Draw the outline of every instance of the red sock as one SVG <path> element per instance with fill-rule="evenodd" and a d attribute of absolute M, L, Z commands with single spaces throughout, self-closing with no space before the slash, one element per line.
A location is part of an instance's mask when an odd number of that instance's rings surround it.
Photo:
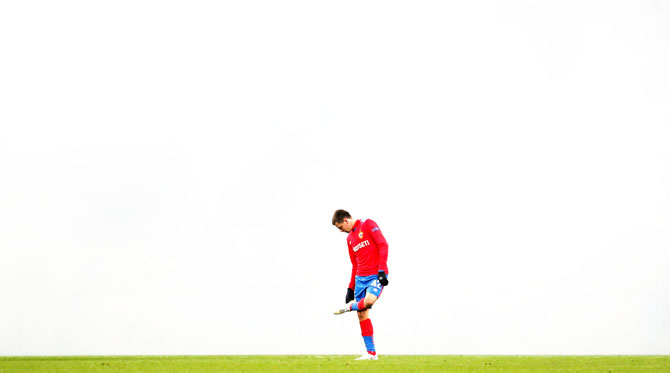
<path fill-rule="evenodd" d="M 366 309 L 365 304 L 365 298 L 364 298 L 360 300 L 357 305 L 357 309 L 360 311 L 362 311 Z"/>
<path fill-rule="evenodd" d="M 368 319 L 361 321 L 360 320 L 360 324 L 362 335 L 363 336 L 373 336 L 373 328 L 370 317 Z"/>
<path fill-rule="evenodd" d="M 373 327 L 370 319 L 368 319 L 361 321 L 360 324 L 361 329 L 364 342 L 367 350 L 369 354 L 376 355 L 376 352 L 374 344 L 373 335 Z"/>

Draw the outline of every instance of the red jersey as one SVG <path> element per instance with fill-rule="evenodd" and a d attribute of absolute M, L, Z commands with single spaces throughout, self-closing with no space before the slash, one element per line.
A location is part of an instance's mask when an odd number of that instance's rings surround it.
<path fill-rule="evenodd" d="M 354 289 L 355 283 L 355 276 L 364 276 L 377 275 L 379 271 L 383 271 L 388 275 L 387 259 L 388 255 L 388 245 L 378 226 L 374 221 L 368 219 L 366 220 L 357 220 L 347 238 L 347 243 L 349 251 L 349 255 L 353 266 L 349 288 Z"/>

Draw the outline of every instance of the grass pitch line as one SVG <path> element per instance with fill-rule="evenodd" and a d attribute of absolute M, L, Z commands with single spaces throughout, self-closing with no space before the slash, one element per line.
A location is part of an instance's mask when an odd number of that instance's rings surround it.
<path fill-rule="evenodd" d="M 399 372 L 540 372 L 603 372 L 607 373 L 670 372 L 670 356 L 497 356 L 413 355 L 381 355 L 378 361 L 353 361 L 358 356 L 328 355 L 223 355 L 221 356 L 75 356 L 53 357 L 0 357 L 0 373 L 21 372 L 39 373 L 118 372 L 329 372 L 369 372 L 377 371 L 386 373 Z"/>

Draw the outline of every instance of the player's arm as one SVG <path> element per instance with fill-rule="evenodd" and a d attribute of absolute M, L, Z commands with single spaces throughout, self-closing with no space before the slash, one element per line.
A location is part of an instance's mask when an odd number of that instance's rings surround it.
<path fill-rule="evenodd" d="M 384 286 L 388 285 L 388 280 L 386 276 L 388 273 L 387 261 L 388 255 L 388 244 L 380 229 L 376 223 L 369 219 L 365 221 L 369 232 L 379 251 L 378 278 L 381 284 Z"/>
<path fill-rule="evenodd" d="M 352 300 L 354 300 L 355 277 L 357 270 L 357 264 L 356 260 L 355 255 L 351 246 L 347 243 L 350 258 L 352 265 L 352 270 L 351 275 L 350 282 L 348 286 L 347 293 L 345 300 L 345 304 Z"/>

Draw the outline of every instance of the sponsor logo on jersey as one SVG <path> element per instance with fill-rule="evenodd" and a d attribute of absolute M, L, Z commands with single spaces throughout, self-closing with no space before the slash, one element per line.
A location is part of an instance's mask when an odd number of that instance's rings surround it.
<path fill-rule="evenodd" d="M 366 240 L 361 242 L 352 248 L 353 251 L 356 252 L 360 249 L 364 247 L 369 246 L 369 240 Z"/>

